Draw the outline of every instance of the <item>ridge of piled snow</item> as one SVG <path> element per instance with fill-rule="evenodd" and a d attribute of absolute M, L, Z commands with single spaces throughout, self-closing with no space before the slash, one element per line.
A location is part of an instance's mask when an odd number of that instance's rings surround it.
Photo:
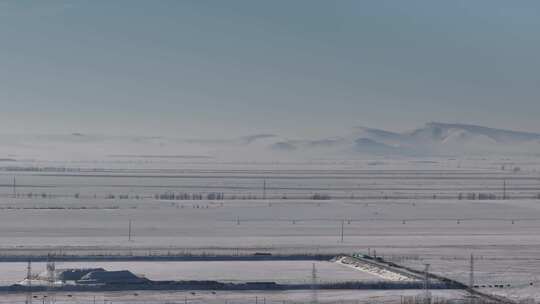
<path fill-rule="evenodd" d="M 411 281 L 416 281 L 416 279 L 404 275 L 400 273 L 394 272 L 386 268 L 376 266 L 372 264 L 365 263 L 359 260 L 354 260 L 348 257 L 340 257 L 335 260 L 336 263 L 352 268 L 356 270 L 368 273 L 372 275 L 377 276 L 387 281 L 398 281 L 402 282 Z"/>

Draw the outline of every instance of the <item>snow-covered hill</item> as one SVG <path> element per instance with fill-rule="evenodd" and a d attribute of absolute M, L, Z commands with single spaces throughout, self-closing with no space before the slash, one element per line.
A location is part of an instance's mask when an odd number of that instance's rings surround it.
<path fill-rule="evenodd" d="M 464 124 L 449 124 L 433 122 L 411 131 L 394 132 L 364 127 L 358 127 L 333 137 L 305 139 L 273 134 L 256 134 L 226 138 L 197 139 L 179 136 L 175 138 L 158 136 L 119 136 L 73 133 L 69 134 L 23 135 L 0 134 L 0 159 L 19 160 L 109 160 L 113 158 L 117 160 L 178 159 L 254 160 L 311 159 L 345 159 L 366 156 L 401 157 L 461 156 L 504 155 L 535 156 L 540 154 L 540 134 L 507 130 Z"/>

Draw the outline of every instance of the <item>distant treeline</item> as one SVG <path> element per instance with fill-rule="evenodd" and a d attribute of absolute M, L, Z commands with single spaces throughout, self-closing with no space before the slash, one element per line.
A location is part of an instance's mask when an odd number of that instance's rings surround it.
<path fill-rule="evenodd" d="M 213 192 L 204 194 L 200 193 L 178 193 L 166 192 L 168 193 L 156 194 L 153 197 L 157 200 L 204 200 L 202 199 L 211 200 L 223 200 L 225 197 L 224 193 L 220 192 Z"/>
<path fill-rule="evenodd" d="M 237 193 L 211 192 L 169 192 L 150 194 L 128 194 L 124 193 L 116 194 L 109 193 L 109 194 L 94 195 L 77 193 L 73 194 L 59 194 L 44 192 L 31 192 L 1 193 L 0 197 L 44 199 L 63 198 L 87 199 L 128 200 L 154 199 L 157 200 L 208 200 L 212 201 L 221 200 L 306 200 L 333 200 L 331 199 L 350 200 L 428 200 L 426 199 L 436 200 L 440 199 L 447 200 L 500 200 L 523 199 L 540 199 L 540 193 L 513 193 L 505 194 L 485 192 L 475 192 L 448 194 L 431 194 L 427 193 L 419 194 L 412 193 L 408 194 L 389 194 L 367 195 L 329 193 L 318 192 L 314 193 L 299 193 L 277 194 L 273 193 L 269 194 Z"/>

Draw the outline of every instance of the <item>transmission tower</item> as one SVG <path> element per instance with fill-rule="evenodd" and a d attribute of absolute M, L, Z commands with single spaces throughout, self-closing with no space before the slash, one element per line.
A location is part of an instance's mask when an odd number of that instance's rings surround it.
<path fill-rule="evenodd" d="M 431 302 L 431 295 L 429 291 L 429 270 L 430 264 L 425 264 L 424 277 L 424 293 L 425 291 L 424 299 L 426 304 L 430 304 Z"/>
<path fill-rule="evenodd" d="M 32 270 L 31 261 L 28 261 L 27 268 L 27 273 L 26 277 L 27 287 L 26 299 L 25 303 L 28 304 L 32 304 L 32 296 L 33 298 L 32 291 L 32 282 L 31 284 L 32 276 Z"/>
<path fill-rule="evenodd" d="M 50 303 L 55 303 L 55 294 L 54 289 L 56 270 L 54 261 L 48 260 L 46 265 L 47 277 L 47 302 Z"/>
<path fill-rule="evenodd" d="M 311 303 L 314 304 L 318 303 L 317 286 L 317 278 L 318 280 L 317 273 L 316 265 L 314 262 L 312 265 L 311 285 Z"/>

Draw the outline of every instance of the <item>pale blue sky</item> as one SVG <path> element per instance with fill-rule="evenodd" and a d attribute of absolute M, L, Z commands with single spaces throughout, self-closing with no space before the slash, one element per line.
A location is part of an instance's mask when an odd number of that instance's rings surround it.
<path fill-rule="evenodd" d="M 540 1 L 472 0 L 393 0 L 338 0 L 334 1 L 300 0 L 216 0 L 138 1 L 134 0 L 0 1 L 0 128 L 2 133 L 69 133 L 74 132 L 159 135 L 186 137 L 213 137 L 268 132 L 294 137 L 339 135 L 352 126 L 361 125 L 396 130 L 413 128 L 429 121 L 460 122 L 540 132 Z"/>

